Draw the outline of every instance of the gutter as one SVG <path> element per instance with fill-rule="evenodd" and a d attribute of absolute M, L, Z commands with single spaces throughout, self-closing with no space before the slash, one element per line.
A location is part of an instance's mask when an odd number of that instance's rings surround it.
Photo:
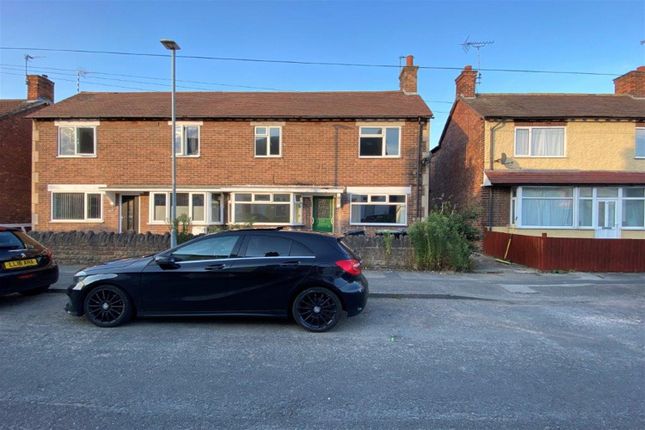
<path fill-rule="evenodd" d="M 417 168 L 416 189 L 417 187 L 416 211 L 416 215 L 417 219 L 421 219 L 421 205 L 422 171 L 421 173 L 422 162 L 421 162 L 423 150 L 423 126 L 425 122 L 423 118 L 419 116 L 418 121 L 419 126 L 418 141 Z"/>

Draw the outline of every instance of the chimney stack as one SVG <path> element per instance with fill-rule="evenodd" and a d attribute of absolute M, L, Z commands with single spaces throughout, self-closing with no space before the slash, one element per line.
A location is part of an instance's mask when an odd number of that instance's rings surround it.
<path fill-rule="evenodd" d="M 476 87 L 477 71 L 473 70 L 471 65 L 466 65 L 460 74 L 455 80 L 456 84 L 456 98 L 463 97 L 475 97 L 476 91 Z"/>
<path fill-rule="evenodd" d="M 54 82 L 48 79 L 47 75 L 27 75 L 27 84 L 28 88 L 27 97 L 29 101 L 40 100 L 44 100 L 50 103 L 54 103 Z"/>
<path fill-rule="evenodd" d="M 415 95 L 418 93 L 417 86 L 417 78 L 418 66 L 414 66 L 414 58 L 411 54 L 406 57 L 406 65 L 402 69 L 400 73 L 399 79 L 400 83 L 400 89 L 404 94 L 409 95 Z"/>
<path fill-rule="evenodd" d="M 641 66 L 634 70 L 630 71 L 614 80 L 615 90 L 615 94 L 628 94 L 637 97 L 645 97 L 645 66 Z"/>

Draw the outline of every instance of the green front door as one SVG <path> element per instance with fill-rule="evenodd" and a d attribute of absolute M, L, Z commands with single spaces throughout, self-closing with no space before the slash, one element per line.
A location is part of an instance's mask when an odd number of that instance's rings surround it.
<path fill-rule="evenodd" d="M 333 197 L 313 197 L 313 230 L 320 232 L 333 232 Z"/>

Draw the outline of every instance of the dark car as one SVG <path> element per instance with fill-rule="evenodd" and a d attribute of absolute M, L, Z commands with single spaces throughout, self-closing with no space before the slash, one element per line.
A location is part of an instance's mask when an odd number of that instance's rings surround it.
<path fill-rule="evenodd" d="M 15 293 L 26 295 L 33 295 L 46 291 L 50 285 L 57 282 L 59 274 L 58 267 L 52 256 L 52 252 L 22 231 L 17 229 L 0 227 L 0 295 Z"/>
<path fill-rule="evenodd" d="M 336 237 L 314 233 L 274 230 L 234 230 L 200 237 L 174 248 L 152 256 L 114 261 L 85 269 L 75 274 L 74 283 L 66 290 L 70 300 L 66 308 L 69 313 L 79 316 L 84 315 L 93 323 L 102 327 L 112 327 L 122 324 L 134 316 L 176 316 L 247 315 L 291 317 L 304 328 L 311 331 L 326 331 L 335 326 L 344 312 L 350 317 L 361 312 L 365 308 L 368 292 L 368 284 L 361 272 L 359 259 Z"/>

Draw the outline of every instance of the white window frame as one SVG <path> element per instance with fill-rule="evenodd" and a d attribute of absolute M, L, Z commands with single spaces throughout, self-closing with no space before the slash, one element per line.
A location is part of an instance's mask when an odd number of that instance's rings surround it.
<path fill-rule="evenodd" d="M 175 194 L 188 194 L 188 201 L 189 207 L 188 211 L 190 220 L 190 225 L 194 226 L 223 225 L 223 198 L 222 193 L 205 191 L 179 191 Z M 148 221 L 148 225 L 169 225 L 170 219 L 170 210 L 171 192 L 159 191 L 151 191 L 148 198 L 149 202 Z M 193 207 L 193 195 L 203 195 L 204 199 L 204 220 L 196 221 L 192 219 Z M 165 195 L 166 202 L 165 207 L 165 220 L 161 221 L 154 219 L 154 195 Z M 220 222 L 211 222 L 211 200 L 213 196 L 220 194 Z"/>
<path fill-rule="evenodd" d="M 620 188 L 619 194 L 620 198 L 619 203 L 616 210 L 621 212 L 616 216 L 619 216 L 619 227 L 625 230 L 636 231 L 645 230 L 645 224 L 643 227 L 625 226 L 622 225 L 623 221 L 622 217 L 622 213 L 624 209 L 624 201 L 644 201 L 645 197 L 626 197 L 624 190 L 626 188 L 641 188 L 645 187 L 645 185 L 640 186 L 636 186 L 626 187 Z"/>
<path fill-rule="evenodd" d="M 282 126 L 274 125 L 255 125 L 254 127 L 253 150 L 254 158 L 282 158 Z M 270 154 L 271 145 L 270 138 L 271 138 L 270 131 L 271 128 L 279 130 L 279 151 L 277 155 L 273 154 Z M 267 154 L 263 155 L 258 155 L 256 151 L 256 141 L 257 137 L 266 137 L 267 141 Z M 262 128 L 266 129 L 266 135 L 258 135 L 258 128 Z"/>
<path fill-rule="evenodd" d="M 635 159 L 645 159 L 645 154 L 641 155 L 639 155 L 636 153 L 637 145 L 638 130 L 642 130 L 643 133 L 645 133 L 645 127 L 636 127 L 634 145 L 634 149 Z"/>
<path fill-rule="evenodd" d="M 192 123 L 176 122 L 176 129 L 181 129 L 180 152 L 176 152 L 176 157 L 189 158 L 196 158 L 200 157 L 201 153 L 201 127 L 202 123 Z M 186 154 L 186 127 L 193 127 L 197 128 L 198 148 L 197 154 Z"/>
<path fill-rule="evenodd" d="M 616 208 L 617 228 L 622 230 L 641 231 L 645 230 L 645 227 L 633 227 L 623 226 L 622 214 L 625 201 L 636 200 L 645 200 L 645 197 L 626 197 L 624 190 L 628 188 L 643 188 L 645 185 L 633 186 L 624 186 L 608 184 L 601 186 L 573 186 L 573 226 L 541 226 L 523 225 L 522 212 L 523 188 L 527 186 L 520 186 L 516 187 L 516 196 L 514 199 L 511 193 L 511 203 L 515 198 L 517 221 L 514 225 L 511 219 L 509 223 L 519 229 L 569 230 L 596 230 L 598 223 L 597 217 L 598 207 L 598 201 L 603 200 L 612 200 L 616 201 Z M 592 226 L 579 226 L 579 204 L 581 200 L 592 200 Z M 599 197 L 598 190 L 603 188 L 618 188 L 618 195 L 615 197 Z M 592 197 L 580 197 L 580 188 L 592 188 Z M 527 187 L 550 188 L 562 188 L 562 186 L 557 187 L 553 186 L 529 185 Z M 559 196 L 552 199 L 562 199 Z"/>
<path fill-rule="evenodd" d="M 57 158 L 97 158 L 97 129 L 98 123 L 93 122 L 91 123 L 72 123 L 56 122 L 57 130 Z M 79 153 L 78 130 L 80 128 L 86 128 L 93 129 L 93 153 L 89 154 Z M 74 133 L 75 153 L 70 155 L 61 154 L 61 137 L 62 129 L 73 129 Z"/>
<path fill-rule="evenodd" d="M 76 191 L 72 190 L 68 191 L 60 190 L 50 192 L 50 223 L 104 223 L 104 204 L 103 206 L 104 193 L 97 191 Z M 81 219 L 54 219 L 54 198 L 55 194 L 84 194 L 84 204 L 83 211 L 84 217 Z M 100 218 L 87 218 L 88 199 L 90 194 L 96 195 L 100 195 Z"/>
<path fill-rule="evenodd" d="M 365 125 L 359 126 L 358 147 L 358 157 L 361 158 L 371 159 L 380 158 L 401 158 L 401 152 L 402 130 L 402 126 L 394 126 L 380 125 L 377 124 L 373 125 Z M 380 136 L 382 139 L 382 148 L 381 155 L 371 156 L 361 155 L 361 137 L 375 137 Z M 398 155 L 386 155 L 386 151 L 387 143 L 386 141 L 387 129 L 394 129 L 394 128 L 398 129 Z M 363 135 L 363 129 L 367 128 L 381 128 L 383 132 L 379 135 L 374 134 Z"/>
<path fill-rule="evenodd" d="M 254 222 L 253 225 L 303 225 L 300 223 L 294 223 L 295 214 L 296 194 L 288 192 L 258 192 L 246 191 L 242 192 L 237 192 L 231 193 L 230 203 L 229 207 L 230 219 L 230 224 L 248 224 L 244 221 L 239 221 L 235 219 L 235 204 L 275 204 L 289 205 L 289 222 L 285 223 L 270 223 Z M 289 202 L 275 202 L 273 197 L 277 194 L 285 194 L 289 195 Z M 244 201 L 236 202 L 236 196 L 240 194 L 251 194 L 251 201 Z M 270 196 L 270 200 L 263 200 L 257 201 L 256 198 L 257 195 Z"/>
<path fill-rule="evenodd" d="M 208 192 L 207 211 L 207 221 L 208 225 L 224 225 L 224 197 L 223 193 L 219 192 Z M 212 202 L 215 196 L 219 196 L 218 200 L 220 204 L 219 217 L 220 221 L 216 222 L 212 221 Z"/>
<path fill-rule="evenodd" d="M 514 156 L 518 158 L 567 158 L 567 126 L 516 126 L 514 130 L 514 138 L 513 142 L 514 150 Z M 546 156 L 532 155 L 531 152 L 531 148 L 532 130 L 535 129 L 563 129 L 563 155 L 544 155 Z M 528 143 L 529 154 L 522 155 L 517 153 L 517 130 L 529 130 Z"/>
<path fill-rule="evenodd" d="M 355 226 L 373 226 L 377 227 L 382 226 L 395 226 L 399 227 L 408 225 L 408 195 L 403 193 L 399 194 L 390 194 L 382 193 L 364 194 L 354 193 L 349 196 L 350 209 L 349 207 L 349 217 L 350 225 Z M 352 221 L 352 210 L 353 206 L 375 206 L 378 205 L 385 205 L 400 206 L 404 208 L 405 212 L 405 223 L 356 223 Z M 367 196 L 367 202 L 353 202 L 352 196 Z M 405 200 L 404 202 L 390 202 L 390 197 L 393 196 L 404 196 Z M 385 202 L 372 202 L 373 197 L 383 197 L 387 197 Z"/>

